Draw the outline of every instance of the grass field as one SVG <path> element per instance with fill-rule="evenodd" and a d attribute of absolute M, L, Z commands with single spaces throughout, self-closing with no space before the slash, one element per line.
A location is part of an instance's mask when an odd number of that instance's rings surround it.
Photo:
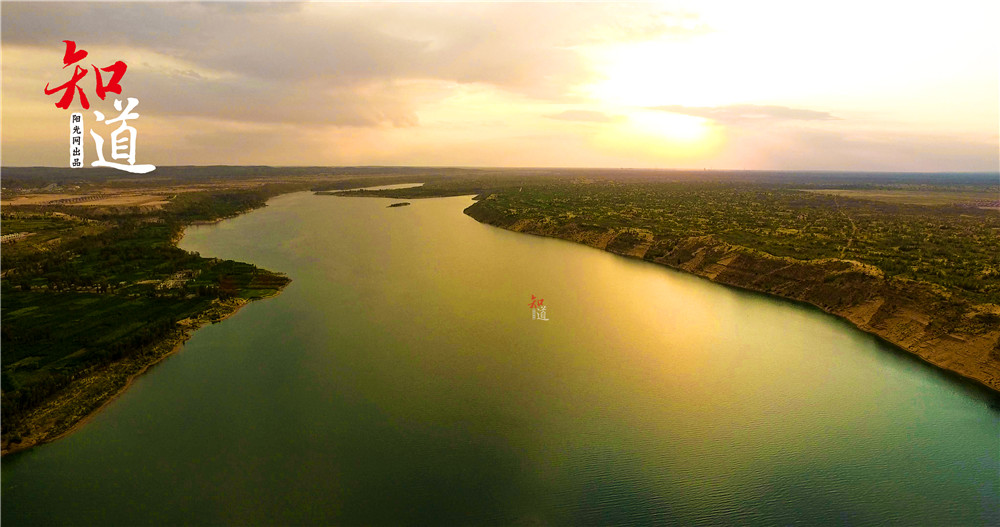
<path fill-rule="evenodd" d="M 1000 190 L 993 188 L 960 191 L 952 190 L 893 190 L 875 189 L 869 190 L 847 189 L 808 189 L 809 192 L 896 204 L 907 204 L 933 206 L 940 205 L 962 205 L 995 208 L 1000 207 Z"/>

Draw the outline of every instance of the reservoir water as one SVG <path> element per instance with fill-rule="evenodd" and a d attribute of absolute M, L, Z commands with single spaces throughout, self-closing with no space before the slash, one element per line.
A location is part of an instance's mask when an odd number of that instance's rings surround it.
<path fill-rule="evenodd" d="M 79 431 L 57 442 L 4 458 L 2 465 L 2 518 L 4 525 L 431 524 L 451 525 L 808 524 L 997 525 L 1000 521 L 1000 405 L 996 396 L 887 346 L 818 310 L 713 284 L 699 278 L 567 242 L 515 233 L 480 224 L 461 213 L 471 197 L 413 200 L 409 207 L 387 208 L 391 200 L 297 194 L 275 197 L 266 208 L 215 225 L 190 227 L 180 246 L 207 256 L 236 259 L 288 274 L 294 281 L 277 297 L 250 304 L 231 318 L 197 331 L 180 352 L 159 364 Z M 531 295 L 544 299 L 547 320 L 532 319 Z"/>

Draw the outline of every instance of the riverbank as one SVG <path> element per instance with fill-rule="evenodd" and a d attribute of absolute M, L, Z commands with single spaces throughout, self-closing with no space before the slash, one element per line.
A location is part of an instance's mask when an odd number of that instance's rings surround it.
<path fill-rule="evenodd" d="M 162 361 L 181 350 L 186 341 L 201 327 L 226 320 L 252 301 L 244 298 L 232 298 L 214 301 L 209 308 L 193 317 L 179 321 L 175 333 L 135 354 L 88 372 L 77 378 L 44 404 L 27 415 L 19 441 L 5 441 L 0 452 L 4 456 L 63 438 L 79 429 L 126 391 L 137 378 Z M 260 298 L 276 296 L 286 286 L 281 286 L 272 294 Z"/>
<path fill-rule="evenodd" d="M 654 236 L 650 229 L 597 227 L 593 218 L 587 223 L 558 223 L 526 217 L 523 205 L 488 211 L 484 199 L 464 211 L 478 221 L 510 230 L 573 241 L 611 252 L 679 269 L 719 283 L 811 304 L 936 366 L 973 380 L 1000 393 L 1000 306 L 952 297 L 943 287 L 914 280 L 886 279 L 879 268 L 848 259 L 777 257 L 763 251 L 721 241 L 712 235 L 693 236 L 679 240 Z M 197 315 L 189 317 L 168 336 L 122 360 L 72 373 L 73 381 L 29 413 L 27 431 L 6 421 L 2 454 L 48 442 L 72 432 L 121 393 L 142 373 L 178 349 L 195 330 L 213 319 L 228 317 L 249 301 L 234 306 L 214 305 Z M 205 302 L 224 288 L 224 297 L 257 291 L 260 298 L 275 295 L 285 286 L 284 279 L 250 265 L 200 258 L 188 272 L 161 273 L 157 280 L 141 280 L 143 294 L 121 295 L 130 298 L 200 298 Z M 446 188 L 424 187 L 386 191 L 356 191 L 345 195 L 406 198 L 468 194 L 466 184 Z M 288 188 L 266 192 L 245 203 L 228 196 L 189 205 L 233 204 L 221 210 L 249 210 L 264 203 L 265 198 L 296 189 Z M 211 207 L 199 207 L 199 215 L 183 215 L 185 224 L 216 223 L 220 215 Z M 238 269 L 231 266 L 202 274 L 201 266 L 215 262 L 238 264 Z M 27 354 L 21 371 L 38 372 L 34 356 Z M 66 351 L 69 359 L 87 353 L 90 343 Z M 11 322 L 19 311 L 14 308 L 4 315 L 7 328 L 17 327 Z M 81 321 L 67 312 L 59 311 L 61 318 L 79 325 Z M 176 252 L 180 231 L 173 231 L 169 243 Z M 146 244 L 159 251 L 159 234 Z M 193 281 L 189 290 L 183 290 L 185 279 Z M 146 222 L 146 228 L 157 228 L 157 222 Z M 564 218 L 574 218 L 573 211 L 562 213 Z M 96 287 L 76 291 L 97 293 Z M 660 207 L 656 217 L 668 217 Z M 234 283 L 241 272 L 245 279 Z M 140 320 L 151 320 L 133 312 Z M 10 360 L 15 370 L 19 361 Z M 78 297 L 78 293 L 58 293 Z"/>
<path fill-rule="evenodd" d="M 4 319 L 14 334 L 41 330 L 41 342 L 16 342 L 21 346 L 33 346 L 32 351 L 21 351 L 5 357 L 5 390 L 38 386 L 12 376 L 11 371 L 24 371 L 59 384 L 33 401 L 27 400 L 10 420 L 6 412 L 0 454 L 5 455 L 59 439 L 75 431 L 125 391 L 138 376 L 176 352 L 202 326 L 224 320 L 254 300 L 275 296 L 291 281 L 286 276 L 245 264 L 188 254 L 177 247 L 186 225 L 213 223 L 238 215 L 230 213 L 208 220 L 189 220 L 174 228 L 165 226 L 145 237 L 130 231 L 111 240 L 138 245 L 145 250 L 130 252 L 127 261 L 119 250 L 110 252 L 118 265 L 129 264 L 144 270 L 140 280 L 111 287 L 93 287 L 64 291 L 25 289 L 10 291 Z M 26 324 L 23 320 L 9 317 L 21 313 L 44 313 L 43 317 Z M 265 204 L 262 199 L 241 211 L 245 213 Z M 107 232 L 114 234 L 123 227 L 116 226 Z M 146 224 L 163 226 L 163 220 Z M 107 271 L 113 275 L 123 276 L 120 271 Z M 43 356 L 47 353 L 56 356 L 55 360 Z"/>
<path fill-rule="evenodd" d="M 388 188 L 412 186 L 396 182 L 413 178 L 396 174 L 359 177 L 313 175 L 287 176 L 254 179 L 254 175 L 217 167 L 192 170 L 213 179 L 220 172 L 240 172 L 240 178 L 230 177 L 179 189 L 172 179 L 143 180 L 144 190 L 170 192 L 171 198 L 165 206 L 147 210 L 123 207 L 85 207 L 48 200 L 28 211 L 65 219 L 46 223 L 45 243 L 21 244 L 4 254 L 4 362 L 3 433 L 0 437 L 0 456 L 61 438 L 78 428 L 121 393 L 144 371 L 178 350 L 199 326 L 233 315 L 246 302 L 275 295 L 288 283 L 288 277 L 246 264 L 186 253 L 177 247 L 186 226 L 215 224 L 263 206 L 270 197 L 324 185 L 352 188 L 359 184 L 388 184 Z M 61 169 L 44 169 L 44 175 L 81 176 Z M 103 228 L 96 232 L 90 225 L 98 222 Z M 83 192 L 82 202 L 91 203 Z"/>
<path fill-rule="evenodd" d="M 561 224 L 495 213 L 486 206 L 486 200 L 480 200 L 463 211 L 477 221 L 512 231 L 568 240 L 617 254 L 652 262 L 700 276 L 715 282 L 810 304 L 847 321 L 863 331 L 877 336 L 935 366 L 955 373 L 1000 393 L 1000 328 L 994 322 L 1000 315 L 1000 308 L 993 304 L 977 304 L 954 298 L 940 287 L 911 280 L 887 279 L 879 269 L 850 260 L 830 259 L 803 260 L 774 256 L 761 251 L 723 242 L 711 236 L 697 236 L 678 241 L 659 239 L 649 232 L 636 229 L 602 229 L 574 224 Z"/>

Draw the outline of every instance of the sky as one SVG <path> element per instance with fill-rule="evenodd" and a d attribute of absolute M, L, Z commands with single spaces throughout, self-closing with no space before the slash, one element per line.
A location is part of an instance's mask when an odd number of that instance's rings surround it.
<path fill-rule="evenodd" d="M 81 111 L 88 127 L 103 135 L 114 128 L 96 120 L 95 109 L 112 119 L 114 98 L 136 98 L 134 162 L 162 165 L 349 165 L 603 167 L 711 169 L 909 171 L 1000 171 L 1000 40 L 995 36 L 1000 4 L 990 1 L 906 2 L 841 0 L 836 2 L 708 1 L 632 3 L 308 3 L 0 2 L 2 71 L 0 161 L 3 166 L 69 166 L 69 113 Z M 80 63 L 89 72 L 79 83 L 92 106 L 84 111 L 77 95 L 69 109 L 55 107 L 63 92 L 45 95 L 44 86 L 60 86 L 71 78 L 75 66 L 62 67 L 66 39 L 89 53 Z M 102 69 L 120 60 L 127 64 L 121 93 L 98 99 L 92 65 Z M 96 160 L 95 146 L 86 133 L 85 163 Z"/>

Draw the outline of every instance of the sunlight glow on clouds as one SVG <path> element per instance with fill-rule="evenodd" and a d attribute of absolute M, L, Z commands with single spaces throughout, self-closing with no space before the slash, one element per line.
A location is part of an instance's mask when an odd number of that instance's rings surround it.
<path fill-rule="evenodd" d="M 822 6 L 799 2 L 670 2 L 631 4 L 239 3 L 3 3 L 2 163 L 6 165 L 65 165 L 65 112 L 41 88 L 66 76 L 61 67 L 62 39 L 74 39 L 97 61 L 124 60 L 129 66 L 122 95 L 140 98 L 142 160 L 156 164 L 584 166 L 703 168 L 901 170 L 998 170 L 998 51 L 992 26 L 1000 10 L 989 2 L 962 0 L 944 6 L 848 1 Z"/>

